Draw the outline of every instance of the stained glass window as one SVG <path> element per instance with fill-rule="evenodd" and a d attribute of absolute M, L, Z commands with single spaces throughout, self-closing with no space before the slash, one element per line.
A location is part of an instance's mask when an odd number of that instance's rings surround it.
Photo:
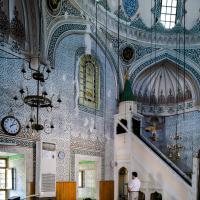
<path fill-rule="evenodd" d="M 98 109 L 99 99 L 99 66 L 96 60 L 92 55 L 88 54 L 81 56 L 80 63 L 79 82 L 80 83 L 79 98 L 79 103 L 88 107 L 94 108 Z"/>
<path fill-rule="evenodd" d="M 166 27 L 164 28 L 170 29 L 174 27 L 176 23 L 176 19 L 177 7 L 177 1 L 179 0 L 162 0 L 161 13 L 161 23 Z"/>

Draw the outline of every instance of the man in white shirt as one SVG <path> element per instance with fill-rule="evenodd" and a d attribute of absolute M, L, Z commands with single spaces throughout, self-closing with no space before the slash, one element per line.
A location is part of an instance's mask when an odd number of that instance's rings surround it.
<path fill-rule="evenodd" d="M 138 200 L 140 187 L 141 186 L 141 182 L 138 178 L 137 172 L 132 172 L 132 179 L 128 185 L 129 197 L 130 200 Z"/>

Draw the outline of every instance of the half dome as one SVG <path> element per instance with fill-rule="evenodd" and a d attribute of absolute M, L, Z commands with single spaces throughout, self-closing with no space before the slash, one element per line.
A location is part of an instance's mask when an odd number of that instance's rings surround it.
<path fill-rule="evenodd" d="M 196 99 L 195 86 L 194 80 L 190 77 L 188 73 L 184 72 L 180 67 L 170 61 L 164 61 L 149 68 L 141 73 L 134 84 L 133 89 L 134 93 L 137 97 L 137 101 L 144 104 L 149 105 L 164 105 L 175 104 L 180 103 L 186 101 L 191 101 Z"/>

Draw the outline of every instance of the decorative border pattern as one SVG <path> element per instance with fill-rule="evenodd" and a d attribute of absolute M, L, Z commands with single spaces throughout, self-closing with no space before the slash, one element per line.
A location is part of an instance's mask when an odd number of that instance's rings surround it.
<path fill-rule="evenodd" d="M 4 143 L 15 144 L 18 146 L 28 147 L 31 148 L 35 147 L 36 141 L 26 140 L 17 138 L 13 138 L 4 136 L 0 136 L 0 142 Z"/>
<path fill-rule="evenodd" d="M 71 177 L 71 181 L 75 181 L 75 154 L 85 155 L 92 156 L 101 157 L 102 161 L 102 167 L 101 165 L 102 171 L 101 178 L 104 179 L 105 173 L 105 150 L 104 152 L 105 147 L 105 143 L 98 140 L 97 141 L 87 140 L 80 137 L 72 137 L 71 140 L 70 148 L 71 152 L 70 156 L 71 164 L 70 162 L 71 168 L 71 173 L 70 171 Z"/>
<path fill-rule="evenodd" d="M 167 53 L 165 53 L 163 54 L 158 56 L 154 59 L 151 59 L 147 61 L 141 65 L 132 73 L 130 77 L 130 80 L 133 84 L 135 77 L 136 79 L 137 75 L 147 67 L 153 64 L 154 63 L 156 63 L 165 59 L 167 59 L 171 60 L 179 65 L 183 67 L 184 66 L 184 62 L 173 56 Z M 198 82 L 199 85 L 200 83 L 200 75 L 194 68 L 189 65 L 190 64 L 185 63 L 185 66 L 186 70 L 187 70 L 195 77 Z"/>
<path fill-rule="evenodd" d="M 48 49 L 48 59 L 50 62 L 51 66 L 54 66 L 54 52 L 56 45 L 57 42 L 60 36 L 64 33 L 71 30 L 86 30 L 87 28 L 87 26 L 86 25 L 76 24 L 64 24 L 60 26 L 59 26 L 52 35 L 49 41 L 50 41 Z"/>
<path fill-rule="evenodd" d="M 184 51 L 185 53 L 185 55 L 190 58 L 190 59 L 198 64 L 200 63 L 200 55 L 199 57 L 200 53 L 200 49 L 185 49 L 185 52 L 184 49 L 174 49 L 174 50 L 183 55 L 184 55 Z"/>
<path fill-rule="evenodd" d="M 81 16 L 81 15 L 80 11 L 73 6 L 70 2 L 69 0 L 66 0 L 62 2 L 62 6 L 61 11 L 59 15 L 63 15 L 67 12 L 68 15 L 77 16 Z"/>
<path fill-rule="evenodd" d="M 120 48 L 120 53 L 119 51 L 120 55 L 121 61 L 125 63 L 123 64 L 130 64 L 134 61 L 136 56 L 136 52 L 134 46 L 132 44 L 124 43 L 123 43 Z M 132 53 L 133 52 L 132 58 L 131 58 L 128 60 L 125 59 L 123 55 L 124 48 L 125 49 L 128 48 L 132 49 Z"/>
<path fill-rule="evenodd" d="M 127 42 L 125 40 L 119 39 L 120 50 L 125 44 L 129 45 L 130 45 L 134 48 L 135 52 L 135 57 L 133 61 L 139 60 L 141 58 L 145 55 L 152 53 L 154 50 L 155 52 L 155 48 L 149 47 L 147 47 L 139 45 L 133 43 L 129 43 L 127 44 Z M 112 44 L 112 45 L 116 53 L 118 53 L 118 38 L 109 33 L 107 33 L 108 40 L 113 43 Z M 101 30 L 104 35 L 106 34 L 104 29 L 102 27 Z M 158 50 L 161 48 L 156 48 L 156 50 Z"/>
<path fill-rule="evenodd" d="M 155 114 L 165 116 L 176 114 L 178 112 L 191 111 L 192 108 L 194 108 L 193 102 L 189 102 L 185 103 L 181 103 L 177 105 L 167 106 L 168 105 L 164 106 L 151 106 L 139 104 L 137 104 L 137 108 L 139 113 L 144 114 L 144 113 L 150 115 Z"/>

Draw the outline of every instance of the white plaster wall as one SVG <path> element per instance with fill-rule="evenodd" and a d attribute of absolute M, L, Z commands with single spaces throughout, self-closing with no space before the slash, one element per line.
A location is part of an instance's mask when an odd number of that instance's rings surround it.
<path fill-rule="evenodd" d="M 200 18 L 200 1 L 198 0 L 187 0 L 186 3 L 186 12 L 187 10 L 186 19 L 186 27 L 187 29 L 191 29 L 196 23 L 197 19 Z"/>
<path fill-rule="evenodd" d="M 30 183 L 33 182 L 34 178 L 33 173 L 33 148 L 22 147 L 16 146 L 0 146 L 0 152 L 14 153 L 17 154 L 23 154 L 24 156 L 25 169 L 23 170 L 26 178 L 25 181 L 26 186 L 24 195 L 29 195 L 30 193 Z"/>
<path fill-rule="evenodd" d="M 13 159 L 14 158 L 9 158 L 9 168 L 15 168 L 16 170 L 16 190 L 10 190 L 9 193 L 9 197 L 17 196 L 24 197 L 26 196 L 26 169 L 25 160 L 22 156 L 21 158 L 17 158 Z"/>
<path fill-rule="evenodd" d="M 147 27 L 151 27 L 153 23 L 154 17 L 151 11 L 151 9 L 154 5 L 154 1 L 148 0 L 138 0 L 139 5 L 138 14 L 139 12 L 143 21 L 146 25 Z"/>
<path fill-rule="evenodd" d="M 128 113 L 130 111 L 134 111 L 132 112 L 137 113 L 137 103 L 133 101 L 123 101 L 125 102 L 120 102 L 119 107 L 119 113 Z"/>
<path fill-rule="evenodd" d="M 142 142 L 134 135 L 131 133 L 125 133 L 127 134 L 115 135 L 115 158 L 118 164 L 115 168 L 115 195 L 118 194 L 118 175 L 117 177 L 118 172 L 121 167 L 126 167 L 129 172 L 129 179 L 131 179 L 131 171 L 137 171 L 142 183 L 141 190 L 144 192 L 147 199 L 150 199 L 150 194 L 156 191 L 160 192 L 165 200 L 191 200 L 195 198 L 192 192 L 192 188 L 187 184 L 167 165 Z M 117 195 L 115 197 L 117 200 Z"/>
<path fill-rule="evenodd" d="M 114 157 L 114 151 L 113 144 L 114 146 L 113 142 L 114 143 L 113 139 L 107 139 L 107 141 L 105 145 L 105 180 L 113 180 L 114 174 L 114 173 L 113 169 L 112 164 Z"/>

